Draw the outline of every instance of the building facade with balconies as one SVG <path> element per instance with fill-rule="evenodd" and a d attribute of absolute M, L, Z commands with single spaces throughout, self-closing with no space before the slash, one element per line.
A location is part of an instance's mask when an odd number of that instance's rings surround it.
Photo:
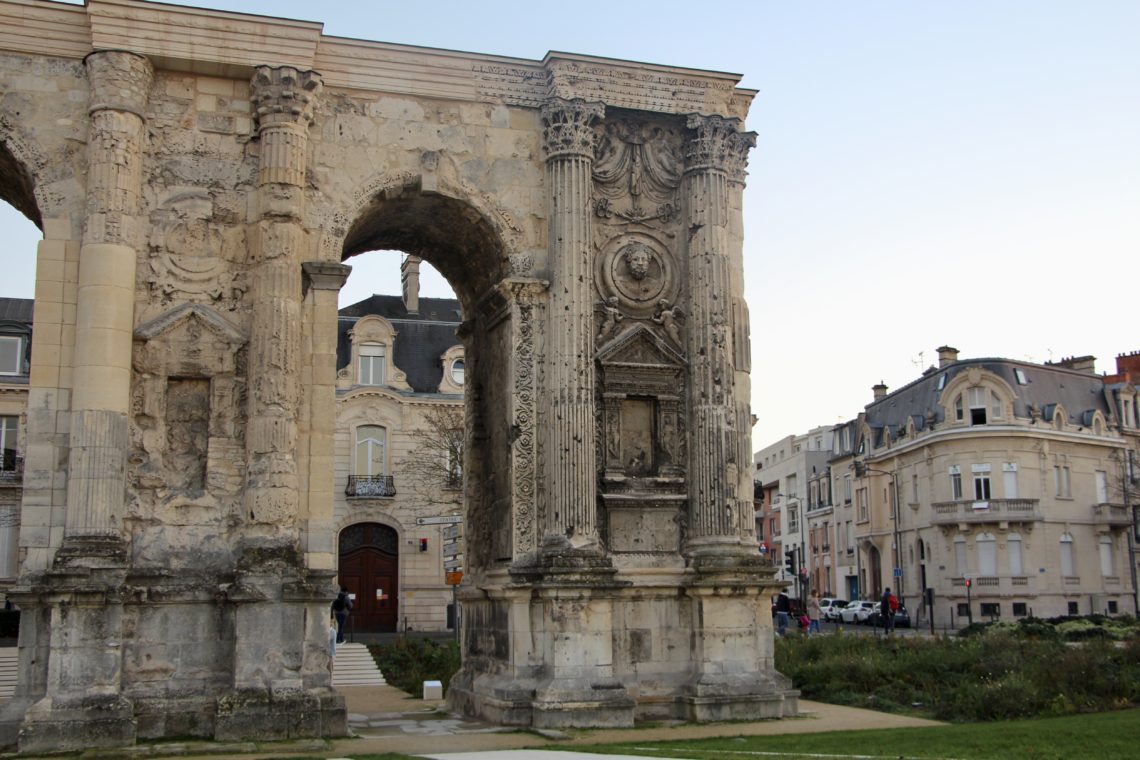
<path fill-rule="evenodd" d="M 1091 356 L 1044 365 L 1003 359 L 959 359 L 956 349 L 942 347 L 939 366 L 892 394 L 877 386 L 874 400 L 853 424 L 855 449 L 849 456 L 832 458 L 833 473 L 845 469 L 852 475 L 859 582 L 864 595 L 874 598 L 889 586 L 922 618 L 932 613 L 937 626 L 963 625 L 967 619 L 1136 612 L 1133 506 L 1136 500 L 1135 459 L 1140 428 L 1135 412 L 1136 377 L 1128 373 L 1129 357 L 1121 357 L 1115 382 L 1094 373 Z M 922 604 L 923 589 L 934 589 L 932 611 Z"/>
<path fill-rule="evenodd" d="M 462 321 L 458 300 L 418 297 L 418 260 L 408 256 L 402 265 L 404 295 L 376 295 L 339 310 L 336 399 L 334 536 L 337 543 L 339 580 L 356 598 L 350 619 L 352 631 L 443 630 L 455 624 L 451 586 L 446 583 L 446 570 L 462 569 L 462 524 L 444 522 L 462 514 L 462 479 L 463 406 L 465 371 L 463 347 L 456 333 Z"/>
<path fill-rule="evenodd" d="M 20 508 L 23 490 L 25 428 L 28 399 L 29 373 L 34 302 L 29 299 L 0 298 L 0 588 L 6 589 L 15 579 L 18 572 L 18 536 L 20 524 Z"/>

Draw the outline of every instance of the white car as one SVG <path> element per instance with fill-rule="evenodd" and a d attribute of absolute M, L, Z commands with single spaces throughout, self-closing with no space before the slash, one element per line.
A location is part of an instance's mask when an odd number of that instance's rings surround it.
<path fill-rule="evenodd" d="M 854 601 L 849 603 L 840 610 L 840 620 L 845 623 L 857 624 L 864 623 L 876 608 L 877 604 L 872 601 Z"/>
<path fill-rule="evenodd" d="M 824 621 L 836 621 L 840 619 L 840 611 L 848 604 L 845 600 L 834 598 L 822 598 L 820 601 L 821 619 Z"/>

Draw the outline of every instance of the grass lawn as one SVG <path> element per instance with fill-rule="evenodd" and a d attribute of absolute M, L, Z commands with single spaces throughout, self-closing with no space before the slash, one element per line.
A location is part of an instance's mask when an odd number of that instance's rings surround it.
<path fill-rule="evenodd" d="M 745 760 L 750 757 L 786 759 L 814 757 L 933 758 L 971 760 L 997 758 L 1014 758 L 1028 760 L 1065 760 L 1078 757 L 1131 760 L 1140 756 L 1140 708 L 1123 711 L 1040 719 L 884 730 L 851 731 L 810 734 L 740 737 L 668 742 L 639 742 L 571 748 L 578 751 L 709 760 Z"/>

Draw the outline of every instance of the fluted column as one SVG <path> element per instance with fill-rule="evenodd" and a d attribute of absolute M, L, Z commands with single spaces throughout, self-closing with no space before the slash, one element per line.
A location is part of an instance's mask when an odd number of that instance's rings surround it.
<path fill-rule="evenodd" d="M 259 215 L 250 251 L 252 322 L 248 373 L 250 386 L 247 435 L 246 517 L 251 523 L 268 527 L 270 531 L 288 532 L 296 523 L 298 504 L 297 459 L 302 291 L 301 258 L 307 247 L 302 223 L 309 124 L 312 120 L 314 99 L 322 87 L 319 73 L 287 67 L 260 66 L 253 75 L 251 95 L 261 146 L 258 182 Z"/>
<path fill-rule="evenodd" d="M 592 238 L 590 198 L 595 136 L 591 126 L 605 114 L 602 104 L 553 98 L 544 105 L 541 113 L 549 192 L 551 288 L 545 384 L 550 406 L 546 460 L 548 489 L 546 535 L 552 538 L 565 537 L 575 549 L 596 546 L 598 541 L 595 495 L 596 470 L 595 455 L 593 302 L 590 257 Z"/>
<path fill-rule="evenodd" d="M 101 51 L 90 54 L 85 60 L 91 90 L 87 188 L 87 212 L 80 257 L 77 303 L 65 545 L 71 553 L 87 554 L 97 545 L 116 544 L 122 539 L 120 530 L 125 491 L 125 452 L 129 449 L 128 430 L 136 251 L 140 239 L 141 187 L 146 104 L 154 69 L 143 56 L 121 51 Z"/>
<path fill-rule="evenodd" d="M 688 238 L 689 294 L 688 354 L 690 362 L 689 526 L 687 552 L 695 553 L 743 543 L 741 507 L 738 497 L 740 468 L 749 466 L 741 460 L 737 397 L 733 320 L 734 301 L 733 264 L 741 259 L 740 236 L 731 234 L 730 176 L 743 169 L 743 159 L 755 138 L 739 131 L 739 121 L 721 116 L 690 116 L 683 187 Z"/>

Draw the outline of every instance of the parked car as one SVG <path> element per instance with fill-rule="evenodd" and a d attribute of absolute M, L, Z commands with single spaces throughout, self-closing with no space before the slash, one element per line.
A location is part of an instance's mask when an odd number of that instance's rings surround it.
<path fill-rule="evenodd" d="M 820 601 L 821 619 L 824 621 L 838 621 L 841 609 L 847 605 L 846 600 L 834 598 L 822 598 Z"/>
<path fill-rule="evenodd" d="M 894 624 L 896 628 L 911 628 L 911 619 L 908 612 L 904 606 L 900 606 L 894 613 Z M 867 617 L 866 623 L 880 628 L 882 624 L 882 617 L 877 604 L 872 614 Z"/>
<path fill-rule="evenodd" d="M 854 601 L 850 602 L 840 610 L 840 620 L 845 623 L 858 624 L 866 622 L 867 618 L 874 612 L 877 605 L 875 602 L 863 600 L 865 601 Z"/>

